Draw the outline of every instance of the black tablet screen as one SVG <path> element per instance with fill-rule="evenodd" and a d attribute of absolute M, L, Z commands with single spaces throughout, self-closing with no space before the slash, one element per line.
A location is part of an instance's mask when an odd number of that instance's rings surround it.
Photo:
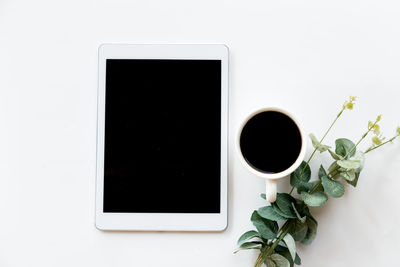
<path fill-rule="evenodd" d="M 221 60 L 152 60 L 108 59 L 106 65 L 105 149 L 104 172 L 104 212 L 149 213 L 220 213 L 220 205 L 221 101 Z"/>

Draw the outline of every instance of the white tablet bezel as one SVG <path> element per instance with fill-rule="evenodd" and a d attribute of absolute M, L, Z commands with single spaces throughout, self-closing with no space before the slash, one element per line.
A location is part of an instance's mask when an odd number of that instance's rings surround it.
<path fill-rule="evenodd" d="M 96 178 L 96 199 L 95 224 L 98 229 L 103 230 L 154 231 L 222 231 L 226 229 L 227 225 L 227 216 L 228 160 L 228 56 L 229 52 L 227 46 L 223 45 L 139 45 L 117 44 L 104 44 L 99 47 L 98 100 L 97 123 L 97 145 Z M 221 60 L 221 174 L 220 213 L 103 213 L 104 155 L 105 104 L 106 59 L 214 59 Z"/>

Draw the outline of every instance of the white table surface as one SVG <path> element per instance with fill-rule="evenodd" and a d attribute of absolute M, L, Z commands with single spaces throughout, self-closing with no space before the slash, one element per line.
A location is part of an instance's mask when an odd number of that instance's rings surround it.
<path fill-rule="evenodd" d="M 400 3 L 394 0 L 282 1 L 260 0 L 239 1 L 217 0 L 190 1 L 186 0 L 101 0 L 97 1 L 1 0 L 0 5 L 0 262 L 1 267 L 18 266 L 62 267 L 79 266 L 200 266 L 252 266 L 256 256 L 255 252 L 232 253 L 239 235 L 252 227 L 249 218 L 252 210 L 264 204 L 259 197 L 264 188 L 263 181 L 253 177 L 240 165 L 233 144 L 239 123 L 248 113 L 257 108 L 273 105 L 291 110 L 302 122 L 306 131 L 321 136 L 347 95 L 360 96 L 355 110 L 346 114 L 326 140 L 331 143 L 335 137 L 358 138 L 366 126 L 366 122 L 380 113 L 384 114 L 382 125 L 385 134 L 390 135 L 400 121 Z M 224 233 L 104 233 L 94 228 L 95 156 L 97 62 L 97 46 L 104 42 L 127 43 L 226 43 L 230 48 L 230 108 L 229 227 Z M 310 247 L 298 247 L 305 267 L 358 266 L 398 266 L 399 228 L 400 142 L 369 155 L 357 189 L 347 186 L 344 198 L 329 201 L 325 207 L 312 209 L 320 223 L 318 236 Z M 280 187 L 282 191 L 288 188 L 286 180 Z"/>

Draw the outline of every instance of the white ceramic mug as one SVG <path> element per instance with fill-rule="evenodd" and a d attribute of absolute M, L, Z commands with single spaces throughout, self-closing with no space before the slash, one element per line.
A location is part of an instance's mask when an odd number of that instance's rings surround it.
<path fill-rule="evenodd" d="M 285 177 L 289 175 L 293 172 L 299 167 L 303 160 L 306 152 L 306 144 L 307 144 L 305 136 L 297 120 L 288 112 L 279 108 L 273 107 L 264 108 L 257 110 L 249 115 L 243 122 L 240 126 L 236 144 L 239 153 L 239 157 L 244 166 L 252 173 L 261 178 L 265 178 L 266 188 L 266 197 L 267 201 L 271 202 L 275 202 L 276 198 L 277 190 L 277 180 Z M 268 173 L 262 172 L 258 170 L 253 167 L 247 162 L 243 156 L 240 146 L 240 140 L 242 131 L 247 122 L 256 115 L 263 112 L 267 112 L 268 111 L 273 111 L 281 113 L 285 115 L 291 119 L 296 125 L 300 133 L 301 139 L 301 148 L 297 158 L 293 164 L 289 167 L 283 171 L 276 173 Z"/>

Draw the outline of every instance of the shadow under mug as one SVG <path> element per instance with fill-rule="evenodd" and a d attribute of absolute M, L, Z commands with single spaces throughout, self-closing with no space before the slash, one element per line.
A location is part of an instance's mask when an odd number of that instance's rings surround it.
<path fill-rule="evenodd" d="M 243 122 L 240 127 L 238 132 L 236 146 L 238 150 L 240 160 L 246 168 L 252 173 L 258 177 L 265 179 L 266 187 L 266 200 L 270 202 L 275 202 L 277 193 L 277 180 L 288 176 L 298 168 L 302 162 L 305 156 L 306 150 L 306 146 L 307 142 L 304 133 L 296 119 L 288 112 L 282 109 L 274 107 L 270 107 L 268 108 L 264 108 L 257 110 L 249 115 Z M 264 112 L 277 112 L 282 114 L 286 116 L 291 119 L 294 124 L 296 125 L 301 138 L 301 147 L 296 160 L 295 159 L 294 163 L 284 170 L 279 172 L 273 173 L 263 172 L 252 166 L 246 160 L 243 155 L 240 144 L 242 132 L 247 123 L 254 117 L 259 114 Z M 271 128 L 275 127 L 271 125 Z M 265 153 L 269 153 L 266 150 Z"/>

